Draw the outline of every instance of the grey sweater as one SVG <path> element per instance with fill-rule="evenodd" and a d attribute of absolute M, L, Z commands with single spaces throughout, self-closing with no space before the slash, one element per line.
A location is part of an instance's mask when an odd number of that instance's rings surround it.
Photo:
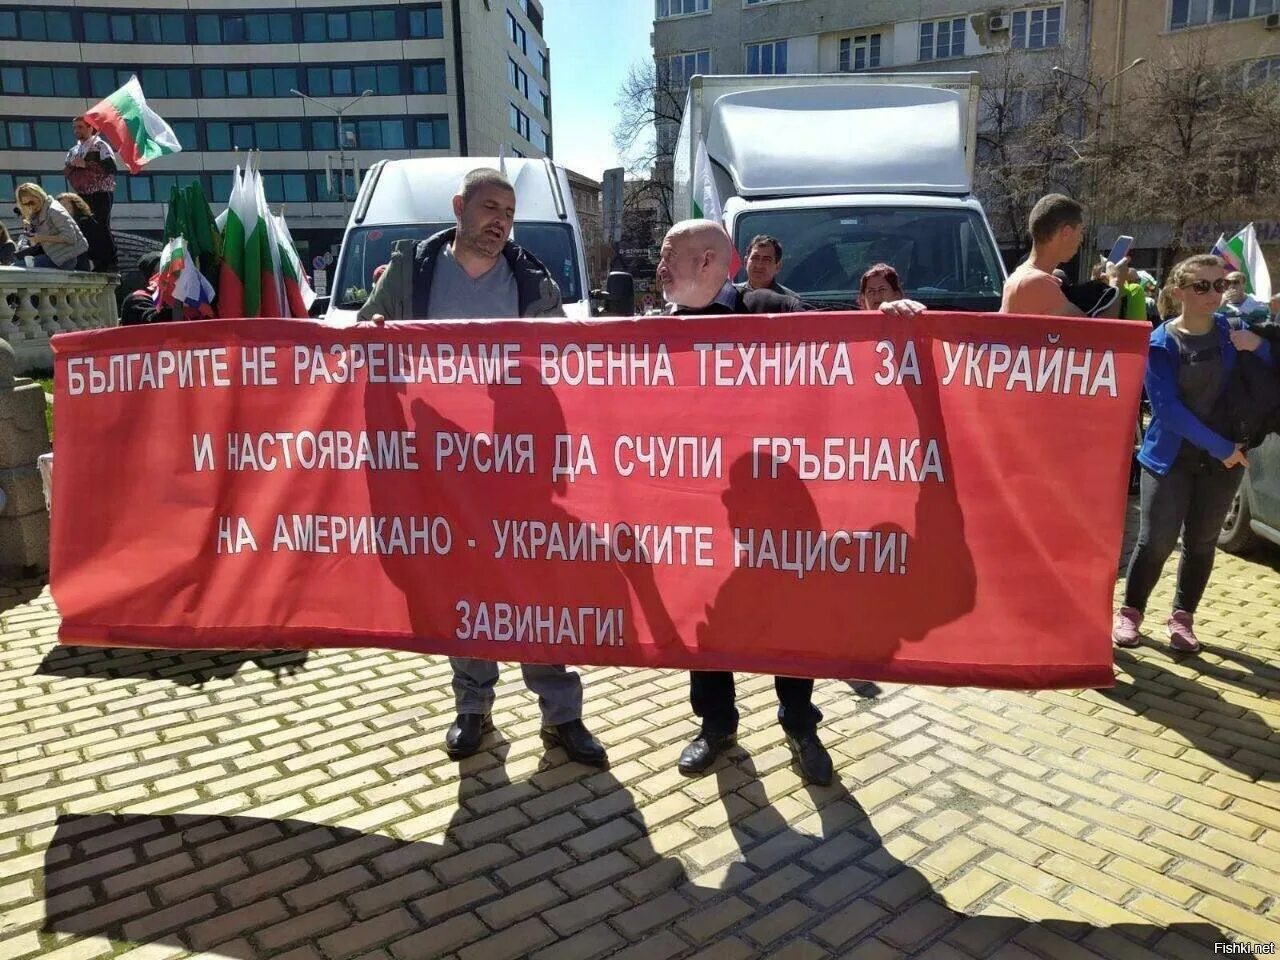
<path fill-rule="evenodd" d="M 74 219 L 57 200 L 50 198 L 43 208 L 30 219 L 32 233 L 54 238 L 43 242 L 43 250 L 47 256 L 63 269 L 74 269 L 77 258 L 88 250 L 88 243 Z"/>

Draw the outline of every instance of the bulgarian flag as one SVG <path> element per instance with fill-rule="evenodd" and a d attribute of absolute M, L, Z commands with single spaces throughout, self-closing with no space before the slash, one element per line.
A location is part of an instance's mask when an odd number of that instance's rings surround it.
<path fill-rule="evenodd" d="M 233 177 L 231 193 L 220 224 L 223 234 L 223 261 L 220 269 L 218 291 L 219 316 L 226 318 L 238 318 L 256 315 L 258 296 L 256 292 L 257 272 L 255 268 L 254 313 L 247 310 L 247 297 L 246 240 L 256 221 L 256 206 L 245 203 L 245 185 L 241 170 L 237 164 Z"/>
<path fill-rule="evenodd" d="M 1272 291 L 1269 270 L 1257 239 L 1254 223 L 1250 223 L 1228 241 L 1221 234 L 1211 252 L 1224 260 L 1229 270 L 1244 273 L 1246 280 L 1246 292 L 1263 303 L 1270 300 Z"/>
<path fill-rule="evenodd" d="M 259 252 L 258 268 L 259 276 L 259 300 L 256 312 L 247 315 L 271 318 L 284 317 L 284 292 L 280 262 L 280 255 L 260 173 L 251 167 L 251 187 L 257 217 L 254 228 L 246 244 L 247 250 L 255 246 Z M 251 305 L 246 301 L 246 310 Z"/>
<path fill-rule="evenodd" d="M 165 120 L 148 107 L 136 74 L 121 88 L 84 113 L 84 118 L 108 141 L 131 173 L 136 173 L 154 158 L 180 152 L 182 147 L 175 133 Z"/>
<path fill-rule="evenodd" d="M 695 160 L 692 208 L 693 218 L 713 220 L 723 226 L 723 206 L 715 181 L 711 163 L 704 143 L 700 142 Z M 742 264 L 740 256 L 734 246 L 729 269 L 729 277 L 737 276 Z"/>
<path fill-rule="evenodd" d="M 308 317 L 310 308 L 316 297 L 304 271 L 294 243 L 282 213 L 279 217 L 272 216 L 272 224 L 280 257 L 285 297 L 289 317 Z"/>

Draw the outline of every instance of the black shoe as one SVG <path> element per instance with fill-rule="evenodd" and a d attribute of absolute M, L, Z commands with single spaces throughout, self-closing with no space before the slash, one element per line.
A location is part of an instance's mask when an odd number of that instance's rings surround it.
<path fill-rule="evenodd" d="M 541 731 L 543 742 L 549 748 L 557 746 L 562 748 L 570 760 L 592 766 L 604 766 L 607 761 L 606 749 L 586 728 L 581 719 L 577 719 L 553 726 L 544 726 Z"/>
<path fill-rule="evenodd" d="M 681 773 L 687 775 L 697 775 L 706 771 L 713 763 L 717 756 L 734 742 L 736 734 L 703 731 L 683 749 L 678 762 L 678 768 Z"/>
<path fill-rule="evenodd" d="M 819 740 L 815 730 L 796 735 L 786 733 L 787 742 L 793 753 L 803 777 L 809 782 L 823 786 L 829 785 L 833 778 L 833 763 L 829 753 Z"/>
<path fill-rule="evenodd" d="M 470 714 L 459 714 L 445 735 L 445 747 L 447 755 L 452 759 L 458 760 L 474 755 L 478 750 L 485 733 L 495 729 L 490 715 Z"/>

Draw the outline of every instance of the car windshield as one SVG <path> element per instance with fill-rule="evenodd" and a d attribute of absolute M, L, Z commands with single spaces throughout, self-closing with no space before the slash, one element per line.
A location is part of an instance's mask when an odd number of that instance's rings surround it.
<path fill-rule="evenodd" d="M 455 225 L 451 223 L 420 224 L 360 227 L 351 230 L 346 237 L 333 287 L 335 305 L 344 309 L 355 309 L 364 303 L 373 285 L 373 272 L 376 267 L 389 261 L 393 242 L 406 239 L 420 240 Z M 545 265 L 559 286 L 564 302 L 575 302 L 583 299 L 574 237 L 571 225 L 563 223 L 517 223 L 514 229 L 516 242 Z"/>
<path fill-rule="evenodd" d="M 829 305 L 852 305 L 857 301 L 860 278 L 865 270 L 879 262 L 889 263 L 898 271 L 907 296 L 937 308 L 986 311 L 998 309 L 1003 281 L 997 254 L 983 219 L 973 210 L 930 207 L 845 207 L 837 208 L 799 208 L 747 211 L 735 222 L 735 239 L 738 249 L 745 252 L 752 237 L 765 233 L 779 239 L 784 253 L 777 281 L 808 301 Z"/>

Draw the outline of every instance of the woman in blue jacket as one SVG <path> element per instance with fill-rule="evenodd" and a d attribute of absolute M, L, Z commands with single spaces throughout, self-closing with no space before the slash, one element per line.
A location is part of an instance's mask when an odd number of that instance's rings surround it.
<path fill-rule="evenodd" d="M 1120 647 L 1138 646 L 1146 604 L 1181 533 L 1182 547 L 1172 614 L 1166 624 L 1172 649 L 1192 653 L 1199 648 L 1192 620 L 1211 573 L 1220 529 L 1241 480 L 1246 460 L 1241 446 L 1205 425 L 1235 366 L 1238 350 L 1257 351 L 1260 358 L 1271 362 L 1269 345 L 1250 330 L 1232 330 L 1225 318 L 1214 316 L 1227 285 L 1223 261 L 1213 255 L 1198 255 L 1183 260 L 1171 270 L 1167 289 L 1180 305 L 1180 313 L 1152 331 L 1145 383 L 1153 412 L 1138 458 L 1143 470 L 1140 481 L 1140 531 L 1127 573 L 1124 604 L 1114 617 L 1113 642 Z"/>

